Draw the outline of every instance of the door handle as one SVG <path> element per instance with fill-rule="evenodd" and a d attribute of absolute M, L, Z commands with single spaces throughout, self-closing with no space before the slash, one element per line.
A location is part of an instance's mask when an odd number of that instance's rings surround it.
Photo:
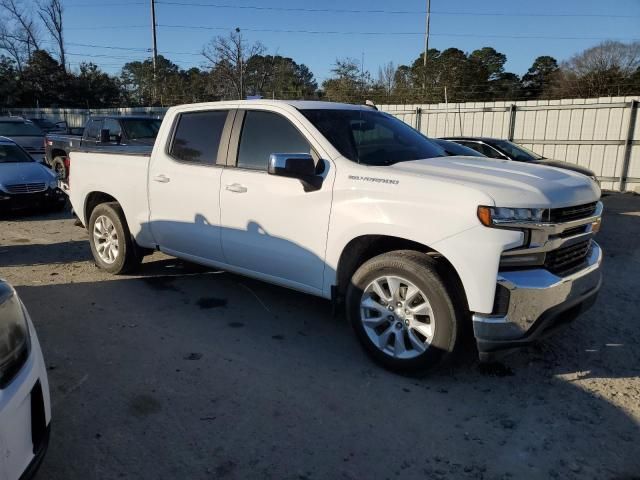
<path fill-rule="evenodd" d="M 226 185 L 226 190 L 236 193 L 243 193 L 247 192 L 247 188 L 241 184 L 235 183 L 234 184 Z"/>
<path fill-rule="evenodd" d="M 170 178 L 163 174 L 158 174 L 160 175 L 156 175 L 153 179 L 154 181 L 162 183 L 168 183 L 170 180 Z"/>

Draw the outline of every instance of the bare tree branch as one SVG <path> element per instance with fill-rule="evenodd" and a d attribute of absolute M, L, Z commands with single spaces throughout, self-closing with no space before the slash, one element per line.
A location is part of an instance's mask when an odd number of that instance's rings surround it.
<path fill-rule="evenodd" d="M 38 14 L 42 22 L 57 45 L 59 60 L 63 70 L 66 70 L 65 47 L 63 33 L 63 11 L 64 11 L 61 0 L 47 0 L 39 4 L 38 8 L 39 8 Z"/>
<path fill-rule="evenodd" d="M 16 2 L 16 0 L 0 0 L 0 10 L 3 10 L 9 14 L 9 18 L 17 23 L 19 27 L 18 31 L 20 31 L 22 40 L 26 47 L 28 59 L 30 58 L 32 53 L 36 50 L 40 49 L 38 37 L 38 28 L 34 21 Z"/>
<path fill-rule="evenodd" d="M 214 39 L 203 49 L 202 54 L 210 63 L 213 78 L 218 81 L 221 92 L 225 96 L 233 95 L 237 98 L 245 98 L 247 89 L 246 85 L 247 63 L 250 58 L 262 54 L 265 50 L 264 46 L 258 42 L 248 46 L 238 28 L 226 37 L 219 36 Z"/>

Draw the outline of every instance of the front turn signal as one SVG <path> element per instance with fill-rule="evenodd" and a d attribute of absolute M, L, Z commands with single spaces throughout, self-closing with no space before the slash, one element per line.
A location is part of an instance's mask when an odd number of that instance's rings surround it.
<path fill-rule="evenodd" d="M 481 223 L 487 227 L 492 226 L 492 215 L 491 208 L 486 206 L 479 206 L 477 210 L 477 215 Z"/>

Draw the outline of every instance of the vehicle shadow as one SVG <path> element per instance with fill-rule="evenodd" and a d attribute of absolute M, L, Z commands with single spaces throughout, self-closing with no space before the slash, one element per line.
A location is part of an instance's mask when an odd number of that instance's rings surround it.
<path fill-rule="evenodd" d="M 93 257 L 88 242 L 84 241 L 76 241 L 72 240 L 63 242 L 42 244 L 36 244 L 30 243 L 28 238 L 13 240 L 19 244 L 5 245 L 0 245 L 0 267 L 9 266 L 25 266 L 66 264 L 76 262 L 93 261 Z"/>

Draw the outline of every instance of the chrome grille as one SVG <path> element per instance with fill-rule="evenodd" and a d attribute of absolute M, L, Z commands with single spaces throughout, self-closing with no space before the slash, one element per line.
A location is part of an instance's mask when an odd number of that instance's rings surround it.
<path fill-rule="evenodd" d="M 582 266 L 589 252 L 591 245 L 591 239 L 586 240 L 566 247 L 562 247 L 547 253 L 545 261 L 545 265 L 546 269 L 555 274 L 561 276 L 570 274 L 577 268 Z"/>
<path fill-rule="evenodd" d="M 591 217 L 596 211 L 597 202 L 592 202 L 592 203 L 569 207 L 557 208 L 549 210 L 549 218 L 552 223 L 561 223 Z"/>
<path fill-rule="evenodd" d="M 18 194 L 36 193 L 44 191 L 46 188 L 46 183 L 24 183 L 26 184 L 21 184 L 7 185 L 6 188 L 9 193 Z"/>

